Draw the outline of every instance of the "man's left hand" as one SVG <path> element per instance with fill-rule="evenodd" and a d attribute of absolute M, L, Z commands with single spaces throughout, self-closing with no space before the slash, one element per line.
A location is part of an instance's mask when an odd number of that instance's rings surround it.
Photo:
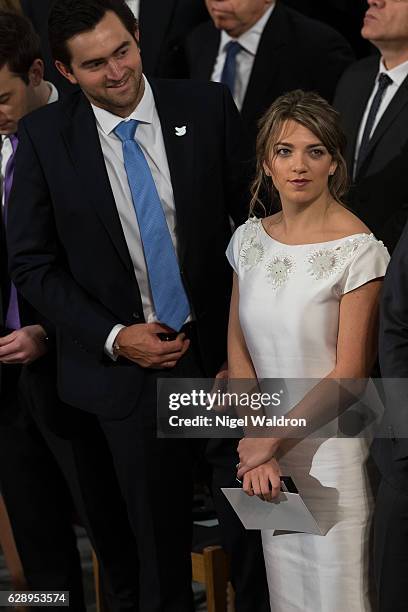
<path fill-rule="evenodd" d="M 41 357 L 47 352 L 46 337 L 46 333 L 43 327 L 38 325 L 24 327 L 11 333 L 4 337 L 0 338 L 0 363 L 9 364 L 19 364 L 26 365 L 31 363 Z"/>

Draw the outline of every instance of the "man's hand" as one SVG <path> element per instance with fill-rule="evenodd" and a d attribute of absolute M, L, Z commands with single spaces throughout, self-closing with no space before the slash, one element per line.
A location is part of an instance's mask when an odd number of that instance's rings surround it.
<path fill-rule="evenodd" d="M 14 331 L 6 336 L 0 338 L 0 362 L 6 364 L 20 364 L 25 365 L 31 363 L 41 357 L 47 352 L 46 333 L 43 327 L 38 325 L 24 327 L 19 330 Z"/>
<path fill-rule="evenodd" d="M 115 354 L 130 360 L 145 368 L 173 368 L 189 348 L 190 341 L 185 338 L 185 333 L 180 333 L 175 340 L 169 341 L 161 341 L 157 335 L 159 333 L 169 333 L 168 328 L 158 323 L 150 323 L 129 326 L 121 329 L 115 339 L 114 346 L 120 347 Z"/>
<path fill-rule="evenodd" d="M 272 459 L 279 446 L 280 440 L 276 438 L 252 438 L 246 437 L 239 442 L 238 451 L 240 460 L 237 477 L 240 478 L 248 471 L 267 462 Z"/>
<path fill-rule="evenodd" d="M 245 473 L 243 480 L 243 490 L 250 496 L 256 495 L 266 501 L 270 501 L 279 496 L 280 490 L 280 470 L 278 462 L 274 458 L 269 461 Z"/>

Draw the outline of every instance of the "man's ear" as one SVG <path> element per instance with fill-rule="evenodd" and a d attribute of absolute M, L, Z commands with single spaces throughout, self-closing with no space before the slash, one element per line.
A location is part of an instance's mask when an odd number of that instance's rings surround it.
<path fill-rule="evenodd" d="M 74 85 L 79 84 L 77 80 L 74 76 L 72 72 L 70 67 L 66 66 L 65 64 L 58 60 L 55 60 L 55 65 L 57 69 L 62 75 L 65 78 L 72 84 Z"/>
<path fill-rule="evenodd" d="M 139 49 L 140 51 L 140 32 L 138 27 L 136 27 L 134 34 L 134 38 Z"/>
<path fill-rule="evenodd" d="M 44 66 L 43 62 L 40 58 L 36 58 L 29 69 L 28 74 L 29 81 L 32 86 L 36 87 L 40 85 L 44 77 Z"/>

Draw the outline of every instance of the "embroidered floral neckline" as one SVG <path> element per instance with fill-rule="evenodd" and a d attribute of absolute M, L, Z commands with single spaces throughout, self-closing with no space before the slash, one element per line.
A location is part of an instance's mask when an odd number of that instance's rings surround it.
<path fill-rule="evenodd" d="M 316 280 L 321 280 L 341 271 L 359 247 L 368 242 L 375 242 L 385 248 L 382 242 L 377 240 L 373 234 L 359 233 L 333 240 L 317 243 L 308 243 L 300 245 L 291 245 L 279 242 L 270 236 L 263 226 L 261 219 L 251 218 L 245 223 L 239 257 L 241 265 L 248 271 L 260 265 L 264 268 L 267 280 L 275 290 L 285 285 L 296 268 L 296 262 L 294 258 L 288 251 L 291 247 L 307 247 L 307 251 L 303 256 L 307 265 L 307 273 Z M 265 247 L 262 243 L 261 234 L 277 245 L 276 252 L 265 261 Z M 334 245 L 325 247 L 325 245 Z"/>
<path fill-rule="evenodd" d="M 290 244 L 282 242 L 272 237 L 267 231 L 262 223 L 262 219 L 255 218 L 251 218 L 245 223 L 249 222 L 259 226 L 260 229 L 265 236 L 274 242 L 283 247 L 310 247 L 324 245 L 329 244 L 348 239 L 354 239 L 360 236 L 366 236 L 374 238 L 376 240 L 373 233 L 362 232 L 349 235 L 340 238 L 324 241 L 312 243 Z"/>

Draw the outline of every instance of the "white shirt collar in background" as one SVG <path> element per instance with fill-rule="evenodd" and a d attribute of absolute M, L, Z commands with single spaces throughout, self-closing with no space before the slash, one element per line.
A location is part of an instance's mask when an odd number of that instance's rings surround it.
<path fill-rule="evenodd" d="M 140 10 L 140 0 L 126 0 L 126 2 L 129 7 L 132 11 L 136 18 L 139 18 Z M 147 1 L 151 1 L 153 0 L 149 0 Z"/>
<path fill-rule="evenodd" d="M 232 41 L 238 41 L 244 50 L 254 56 L 256 55 L 262 34 L 268 20 L 274 8 L 275 4 L 272 4 L 264 14 L 252 27 L 237 38 L 233 38 L 224 30 L 222 31 L 220 48 L 225 52 L 226 44 Z"/>
<path fill-rule="evenodd" d="M 390 70 L 387 70 L 385 66 L 382 57 L 380 61 L 379 72 L 376 83 L 378 79 L 379 74 L 383 73 L 388 75 L 392 80 L 394 84 L 396 84 L 397 88 L 399 87 L 408 75 L 408 61 L 402 63 Z"/>
<path fill-rule="evenodd" d="M 376 78 L 374 86 L 361 121 L 357 139 L 354 157 L 354 164 L 353 175 L 355 174 L 358 156 L 365 127 L 368 117 L 369 111 L 378 88 L 378 78 L 381 73 L 387 74 L 392 79 L 392 83 L 386 89 L 376 116 L 370 136 L 371 138 L 382 117 L 402 83 L 408 75 L 408 61 L 402 63 L 390 70 L 387 70 L 385 66 L 382 57 L 379 63 L 379 71 Z"/>
<path fill-rule="evenodd" d="M 267 10 L 261 18 L 246 32 L 236 39 L 231 38 L 224 30 L 221 34 L 218 52 L 212 75 L 211 80 L 220 83 L 226 57 L 226 45 L 231 41 L 235 40 L 239 42 L 243 49 L 236 55 L 236 74 L 235 85 L 233 94 L 234 100 L 239 110 L 241 110 L 245 97 L 249 81 L 256 55 L 264 29 L 275 7 L 275 1 Z"/>

